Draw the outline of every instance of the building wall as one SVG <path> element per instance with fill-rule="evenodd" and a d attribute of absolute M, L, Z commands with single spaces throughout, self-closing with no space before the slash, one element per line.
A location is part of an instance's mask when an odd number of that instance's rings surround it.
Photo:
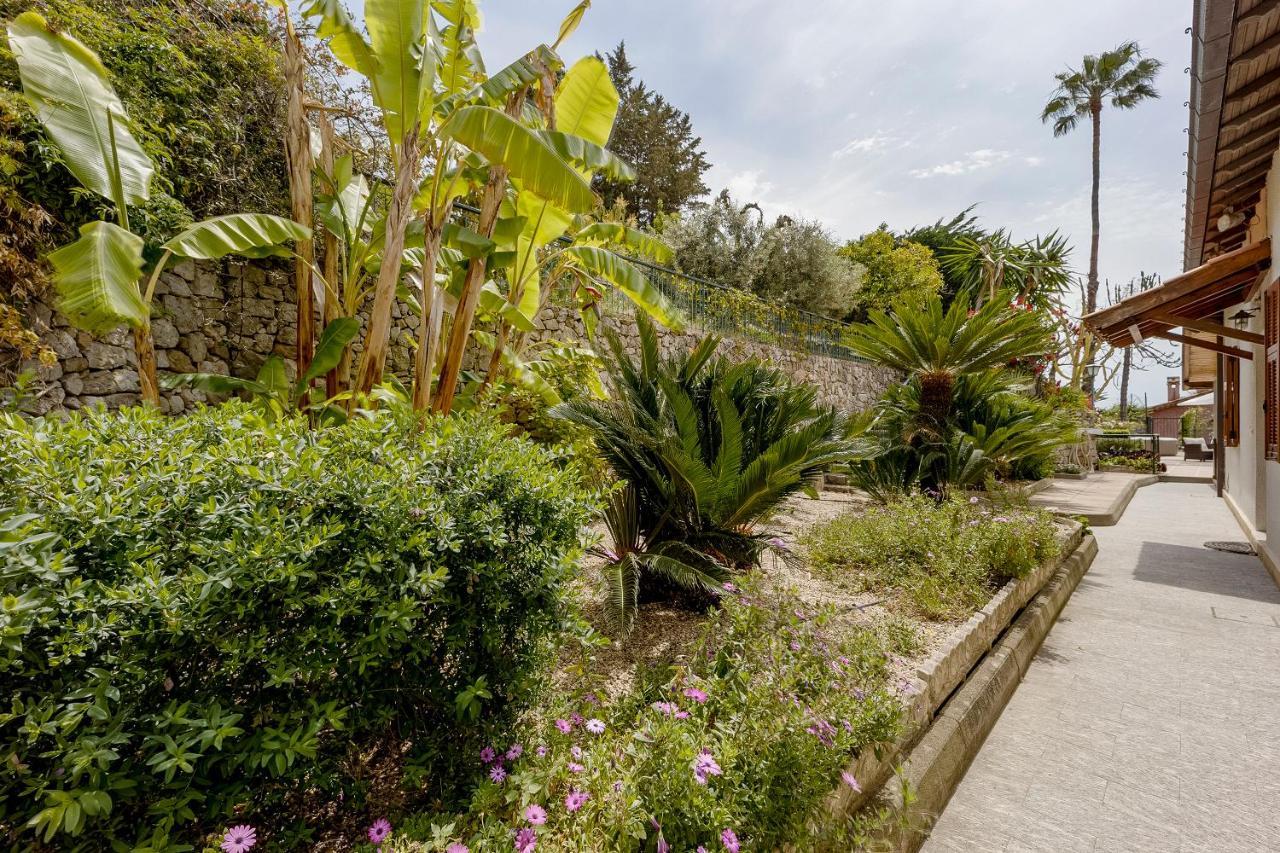
<path fill-rule="evenodd" d="M 291 370 L 296 338 L 296 313 L 290 268 L 278 261 L 195 263 L 186 261 L 163 273 L 157 285 L 152 324 L 161 378 L 167 373 L 206 372 L 252 378 L 268 355 L 284 356 Z M 60 358 L 55 366 L 23 365 L 36 371 L 38 381 L 34 395 L 24 401 L 24 409 L 33 415 L 99 405 L 114 408 L 139 402 L 139 383 L 131 337 L 124 328 L 97 338 L 75 329 L 50 305 L 36 304 L 30 322 Z M 819 356 L 751 340 L 728 339 L 720 351 L 740 358 L 759 357 L 784 370 L 793 380 L 814 384 L 822 401 L 849 412 L 869 407 L 897 377 L 893 372 L 867 363 Z M 407 306 L 394 304 L 388 371 L 407 379 L 413 363 L 409 339 L 416 337 L 417 316 Z M 552 307 L 534 338 L 584 342 L 587 337 L 574 310 Z M 185 389 L 162 392 L 162 409 L 176 414 L 207 398 L 203 392 Z M 638 353 L 638 334 L 628 317 L 609 317 L 605 322 L 619 331 L 627 348 Z M 700 336 L 695 330 L 682 333 L 663 333 L 662 346 L 668 353 L 678 347 L 691 348 Z M 487 361 L 485 353 L 471 352 L 463 367 L 480 370 Z"/>

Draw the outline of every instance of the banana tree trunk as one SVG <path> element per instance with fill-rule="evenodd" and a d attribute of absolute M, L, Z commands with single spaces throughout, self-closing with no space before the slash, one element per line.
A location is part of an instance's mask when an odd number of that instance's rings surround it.
<path fill-rule="evenodd" d="M 287 22 L 284 43 L 284 69 L 288 94 L 286 150 L 291 196 L 291 215 L 294 220 L 309 227 L 312 223 L 312 204 L 310 132 L 305 109 L 306 60 L 301 42 L 291 24 Z M 314 243 L 309 237 L 296 243 L 294 273 L 297 316 L 296 368 L 299 377 L 309 368 L 314 350 L 315 314 L 312 281 L 312 264 L 314 260 Z M 299 396 L 299 405 L 307 405 L 306 393 Z"/>
<path fill-rule="evenodd" d="M 386 217 L 386 238 L 365 340 L 365 346 L 358 369 L 355 387 L 360 393 L 367 394 L 383 378 L 390 337 L 391 312 L 399 279 L 407 225 L 412 215 L 412 200 L 417 187 L 419 167 L 418 130 L 417 126 L 400 142 L 396 185 Z"/>
<path fill-rule="evenodd" d="M 470 259 L 461 295 L 455 312 L 448 345 L 441 365 L 440 376 L 433 404 L 433 410 L 447 415 L 451 410 L 461 368 L 461 364 L 470 335 L 480 292 L 486 271 L 487 257 Z M 493 166 L 490 171 L 483 198 L 478 225 L 479 232 L 486 238 L 491 237 L 501 201 L 505 194 L 507 169 Z"/>
<path fill-rule="evenodd" d="M 413 406 L 416 411 L 426 411 L 431 404 L 432 395 L 431 388 L 436 351 L 438 347 L 444 308 L 444 291 L 435 284 L 436 262 L 441 242 L 443 221 L 438 225 L 428 213 L 424 237 L 424 259 L 422 271 L 421 322 L 415 364 L 413 387 Z"/>
<path fill-rule="evenodd" d="M 327 229 L 323 230 L 323 274 L 326 285 L 322 306 L 323 323 L 325 327 L 341 316 L 340 298 L 337 292 L 339 271 L 339 251 L 337 237 Z M 332 175 L 334 166 L 334 154 L 333 149 L 334 135 L 332 123 L 326 111 L 322 109 L 318 116 L 321 140 L 320 166 L 326 174 Z M 340 364 L 327 373 L 325 378 L 326 398 L 332 398 L 342 391 L 343 375 Z M 342 359 L 349 369 L 350 349 L 349 345 L 343 348 Z"/>
<path fill-rule="evenodd" d="M 495 345 L 489 361 L 482 389 L 486 389 L 498 379 L 500 370 L 502 353 L 506 347 L 509 333 L 509 325 L 505 321 L 500 321 L 498 330 L 495 339 Z"/>
<path fill-rule="evenodd" d="M 156 357 L 150 323 L 146 322 L 132 329 L 135 352 L 137 356 L 141 398 L 144 403 L 158 408 L 160 404 Z"/>

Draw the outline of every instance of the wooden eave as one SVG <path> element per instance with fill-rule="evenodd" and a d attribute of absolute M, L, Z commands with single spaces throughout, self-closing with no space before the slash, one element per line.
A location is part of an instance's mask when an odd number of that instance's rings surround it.
<path fill-rule="evenodd" d="M 1189 124 L 1184 269 L 1194 269 L 1214 257 L 1234 250 L 1244 238 L 1238 233 L 1219 233 L 1216 220 L 1228 209 L 1250 218 L 1257 205 L 1280 137 L 1280 0 L 1194 0 Z"/>
<path fill-rule="evenodd" d="M 1148 338 L 1162 338 L 1245 358 L 1251 358 L 1251 352 L 1210 341 L 1204 341 L 1173 333 L 1174 328 L 1192 329 L 1247 343 L 1256 343 L 1257 334 L 1232 329 L 1215 321 L 1218 315 L 1230 306 L 1247 300 L 1260 276 L 1271 265 L 1271 243 L 1268 237 L 1257 242 L 1217 257 L 1150 290 L 1139 293 L 1114 305 L 1087 315 L 1082 321 L 1101 338 L 1116 347 L 1130 346 Z"/>

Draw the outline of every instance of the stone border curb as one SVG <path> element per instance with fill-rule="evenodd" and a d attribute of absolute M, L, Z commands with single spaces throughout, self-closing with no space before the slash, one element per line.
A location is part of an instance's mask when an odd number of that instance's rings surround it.
<path fill-rule="evenodd" d="M 1098 551 L 1096 540 L 1088 535 L 1056 571 L 939 712 L 934 722 L 903 763 L 903 776 L 913 795 L 912 803 L 904 806 L 900 788 L 890 790 L 891 809 L 903 820 L 889 829 L 883 839 L 895 853 L 913 853 L 921 847 L 970 765 L 1030 666 L 1043 641 L 1084 574 L 1088 571 Z"/>
<path fill-rule="evenodd" d="M 976 613 L 949 637 L 946 644 L 920 665 L 912 682 L 915 691 L 904 710 L 904 733 L 890 746 L 860 754 L 847 769 L 860 783 L 861 791 L 855 792 L 844 786 L 835 791 L 827 803 L 828 812 L 837 819 L 853 813 L 877 794 L 893 774 L 895 764 L 932 730 L 950 696 L 964 685 L 1020 611 L 1083 551 L 1091 547 L 1086 564 L 1092 561 L 1096 548 L 1092 537 L 1084 537 L 1079 523 L 1066 521 L 1067 528 L 1062 544 L 1062 557 L 1043 564 L 1027 576 L 1009 581 Z"/>

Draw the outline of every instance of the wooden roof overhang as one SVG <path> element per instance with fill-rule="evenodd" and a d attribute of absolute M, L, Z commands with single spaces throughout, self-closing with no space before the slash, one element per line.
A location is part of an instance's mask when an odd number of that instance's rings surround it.
<path fill-rule="evenodd" d="M 1100 337 L 1114 346 L 1121 347 L 1137 344 L 1148 338 L 1161 338 L 1207 349 L 1244 359 L 1252 359 L 1253 351 L 1173 332 L 1175 328 L 1188 329 L 1247 343 L 1262 343 L 1262 335 L 1228 327 L 1217 321 L 1218 315 L 1232 305 L 1248 300 L 1271 264 L 1271 243 L 1268 237 L 1257 242 L 1217 257 L 1150 290 L 1139 293 L 1114 305 L 1085 316 L 1083 322 Z"/>
<path fill-rule="evenodd" d="M 1274 155 L 1280 143 L 1280 0 L 1194 0 L 1190 100 L 1184 269 L 1190 269 L 1242 245 L 1247 238 L 1243 225 L 1220 231 L 1217 220 L 1226 212 L 1242 214 L 1247 222 L 1259 202 Z"/>

